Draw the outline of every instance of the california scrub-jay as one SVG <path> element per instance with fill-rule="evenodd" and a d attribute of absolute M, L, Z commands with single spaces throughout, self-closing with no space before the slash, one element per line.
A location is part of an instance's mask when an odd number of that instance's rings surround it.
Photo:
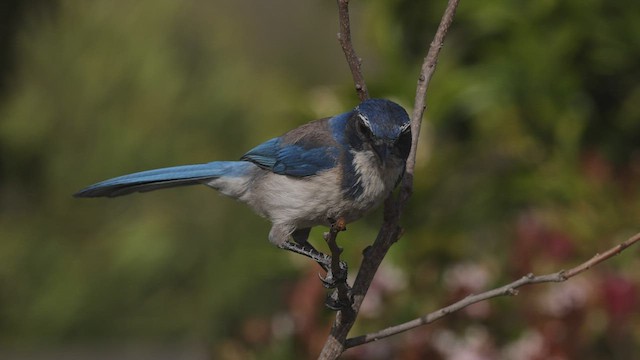
<path fill-rule="evenodd" d="M 219 161 L 202 164 L 179 166 L 139 172 L 110 179 L 90 186 L 76 193 L 75 197 L 112 197 L 185 185 L 204 184 L 249 205 L 254 211 L 272 222 L 269 239 L 276 246 L 313 258 L 330 274 L 331 257 L 316 250 L 308 241 L 310 229 L 318 225 L 329 225 L 336 219 L 342 219 L 347 223 L 354 221 L 379 205 L 395 187 L 403 175 L 412 140 L 409 116 L 404 109 L 394 102 L 383 99 L 370 99 L 364 101 L 351 111 L 339 115 L 310 122 L 253 148 L 237 161 Z"/>

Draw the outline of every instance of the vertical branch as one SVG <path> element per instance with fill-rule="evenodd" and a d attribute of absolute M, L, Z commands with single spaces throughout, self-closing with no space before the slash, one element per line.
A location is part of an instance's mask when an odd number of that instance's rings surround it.
<path fill-rule="evenodd" d="M 330 231 L 324 234 L 324 238 L 328 245 L 331 252 L 331 263 L 330 267 L 332 276 L 336 286 L 337 298 L 335 299 L 336 303 L 336 309 L 351 310 L 351 306 L 350 289 L 347 283 L 347 270 L 342 268 L 341 263 L 340 256 L 344 250 L 338 246 L 336 239 L 339 232 L 346 230 L 346 224 L 344 218 L 338 218 L 330 227 Z"/>
<path fill-rule="evenodd" d="M 379 266 L 392 244 L 396 242 L 402 234 L 402 230 L 398 224 L 403 208 L 413 192 L 413 176 L 415 165 L 417 143 L 423 115 L 426 108 L 426 92 L 437 63 L 437 58 L 442 47 L 447 32 L 453 20 L 459 0 L 449 0 L 444 14 L 424 60 L 418 80 L 414 109 L 412 116 L 412 145 L 400 191 L 397 200 L 391 196 L 385 201 L 384 212 L 384 220 L 381 228 L 373 245 L 364 252 L 364 258 L 352 290 L 353 296 L 352 311 L 347 312 L 343 311 L 338 312 L 329 336 L 318 359 L 337 359 L 345 349 L 346 338 L 356 319 L 358 312 L 375 274 Z M 367 99 L 368 95 L 360 69 L 360 62 L 353 50 L 349 33 L 348 6 L 348 0 L 338 0 L 341 31 L 339 38 L 352 72 L 357 91 L 361 99 Z"/>
<path fill-rule="evenodd" d="M 339 15 L 339 22 L 340 32 L 337 34 L 339 42 L 345 55 L 347 62 L 351 71 L 356 91 L 360 100 L 363 101 L 369 98 L 368 90 L 361 69 L 361 60 L 357 55 L 353 47 L 351 36 L 349 10 L 349 0 L 337 0 Z"/>

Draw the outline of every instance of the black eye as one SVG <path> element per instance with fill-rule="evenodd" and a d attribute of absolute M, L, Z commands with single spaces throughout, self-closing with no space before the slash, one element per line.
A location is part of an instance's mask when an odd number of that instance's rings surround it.
<path fill-rule="evenodd" d="M 400 152 L 401 156 L 405 159 L 408 157 L 412 143 L 412 134 L 410 126 L 403 130 L 398 139 L 396 143 L 396 146 Z"/>
<path fill-rule="evenodd" d="M 359 134 L 363 137 L 368 139 L 372 139 L 373 135 L 370 128 L 365 124 L 364 120 L 359 119 L 356 123 L 356 128 Z"/>
<path fill-rule="evenodd" d="M 398 141 L 409 141 L 409 144 L 412 140 L 412 132 L 410 127 L 408 127 L 402 131 L 398 139 Z"/>

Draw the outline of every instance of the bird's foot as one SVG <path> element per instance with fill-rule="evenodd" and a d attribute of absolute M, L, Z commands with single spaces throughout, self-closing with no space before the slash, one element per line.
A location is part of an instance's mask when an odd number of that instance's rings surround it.
<path fill-rule="evenodd" d="M 341 299 L 340 295 L 340 291 L 338 289 L 334 289 L 329 296 L 325 299 L 325 306 L 329 309 L 335 311 L 340 311 L 351 308 L 353 302 L 353 298 L 351 289 L 348 285 L 344 285 L 347 286 L 346 297 Z"/>
<path fill-rule="evenodd" d="M 322 283 L 325 288 L 330 289 L 336 288 L 339 284 L 344 283 L 345 285 L 347 281 L 348 271 L 348 266 L 346 262 L 340 260 L 339 265 L 339 271 L 336 273 L 333 272 L 331 268 L 331 262 L 327 265 L 322 266 L 326 272 L 326 277 L 319 276 Z"/>

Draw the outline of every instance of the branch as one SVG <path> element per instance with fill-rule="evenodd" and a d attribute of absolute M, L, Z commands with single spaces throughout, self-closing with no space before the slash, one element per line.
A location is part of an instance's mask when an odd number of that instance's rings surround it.
<path fill-rule="evenodd" d="M 458 4 L 459 0 L 449 0 L 447 7 L 442 17 L 436 33 L 431 43 L 427 54 L 424 59 L 418 79 L 413 111 L 412 116 L 412 132 L 413 140 L 410 154 L 407 160 L 406 172 L 412 176 L 403 178 L 403 188 L 412 187 L 413 177 L 414 172 L 418 139 L 421 127 L 423 115 L 427 108 L 426 101 L 426 95 L 429 84 L 436 67 L 440 51 L 444 43 L 444 39 L 453 20 Z"/>
<path fill-rule="evenodd" d="M 329 336 L 318 359 L 336 359 L 346 349 L 345 345 L 347 336 L 355 321 L 361 305 L 377 270 L 389 249 L 402 235 L 402 230 L 398 225 L 401 213 L 412 193 L 416 151 L 422 117 L 426 108 L 425 103 L 426 90 L 436 67 L 438 55 L 449 27 L 452 23 L 459 0 L 449 0 L 448 4 L 425 59 L 419 76 L 416 94 L 416 101 L 412 118 L 412 146 L 402 184 L 397 199 L 391 195 L 385 202 L 384 209 L 384 221 L 372 246 L 363 253 L 364 257 L 352 289 L 353 297 L 352 310 L 338 312 Z M 365 81 L 359 82 L 360 73 L 360 63 L 354 52 L 350 57 L 348 50 L 352 50 L 349 33 L 348 20 L 348 0 L 338 0 L 341 30 L 345 35 L 339 37 L 352 72 L 358 93 L 361 99 L 368 97 L 366 89 L 362 87 Z"/>
<path fill-rule="evenodd" d="M 640 233 L 637 233 L 626 241 L 613 247 L 601 254 L 597 254 L 589 260 L 573 268 L 546 275 L 535 276 L 531 273 L 507 285 L 478 294 L 469 296 L 455 303 L 413 320 L 372 333 L 348 339 L 345 343 L 345 348 L 350 348 L 370 342 L 375 341 L 427 324 L 431 323 L 451 313 L 462 309 L 478 302 L 497 297 L 518 294 L 517 289 L 526 285 L 553 282 L 563 282 L 620 253 L 627 248 L 640 240 Z"/>
<path fill-rule="evenodd" d="M 369 94 L 361 69 L 361 60 L 357 55 L 353 47 L 351 36 L 349 12 L 349 0 L 337 0 L 339 15 L 339 23 L 340 31 L 337 35 L 340 44 L 344 53 L 352 75 L 356 91 L 360 100 L 363 101 L 369 98 Z"/>
<path fill-rule="evenodd" d="M 339 218 L 331 224 L 330 231 L 324 234 L 324 238 L 330 248 L 331 254 L 331 262 L 330 266 L 332 279 L 336 287 L 336 295 L 335 304 L 332 304 L 331 308 L 336 310 L 340 309 L 351 310 L 352 301 L 350 294 L 351 289 L 349 287 L 347 283 L 347 269 L 342 269 L 341 264 L 340 256 L 344 250 L 339 247 L 336 240 L 339 232 L 346 230 L 346 223 L 344 218 Z"/>

